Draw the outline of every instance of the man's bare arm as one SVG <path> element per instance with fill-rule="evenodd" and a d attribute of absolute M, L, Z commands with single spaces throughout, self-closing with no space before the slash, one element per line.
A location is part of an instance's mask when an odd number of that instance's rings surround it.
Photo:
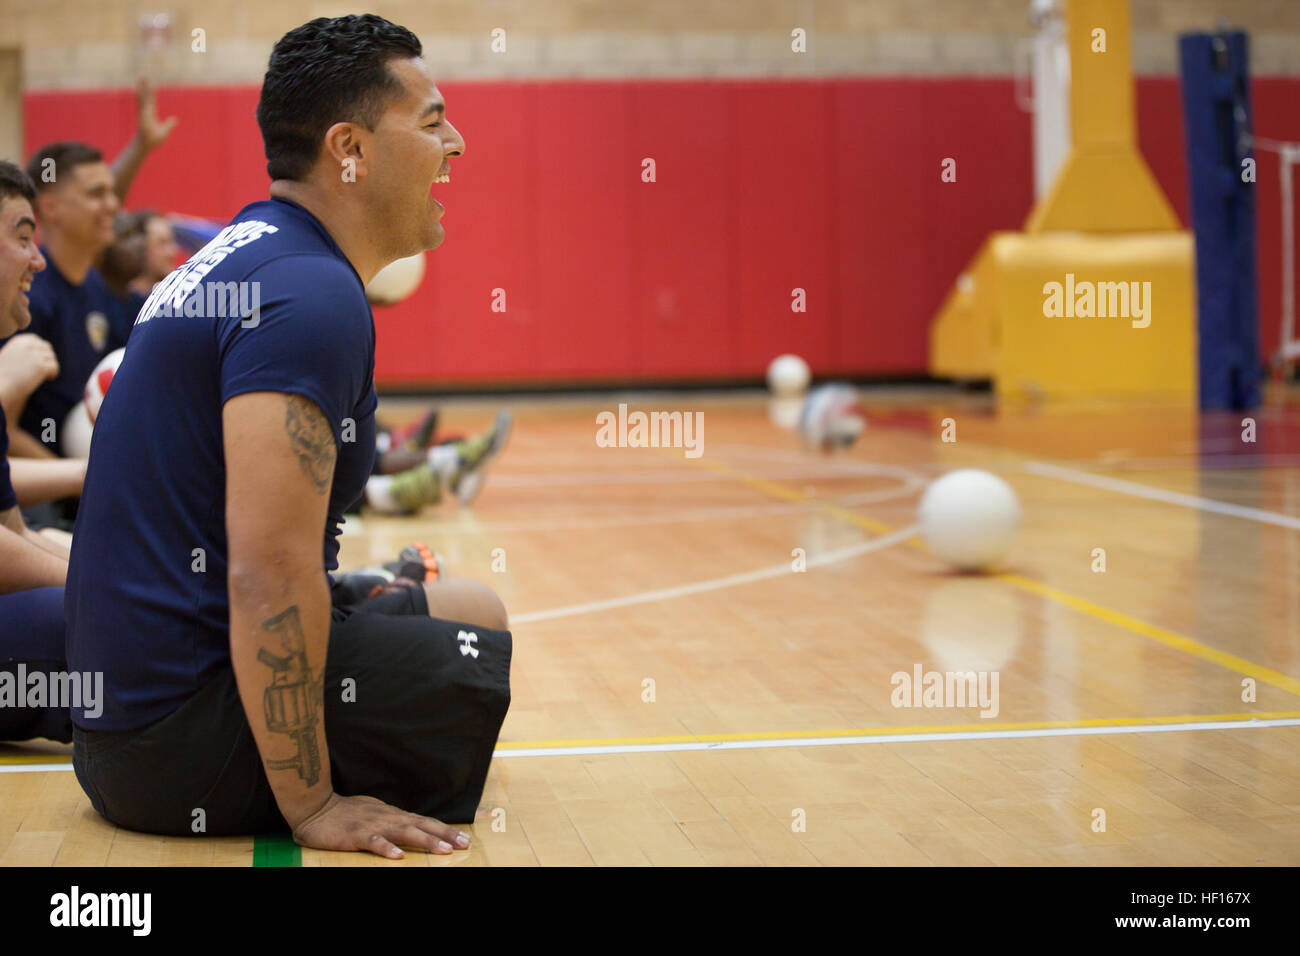
<path fill-rule="evenodd" d="M 18 426 L 15 419 L 10 418 L 8 427 L 9 445 L 8 454 L 11 466 L 15 458 L 21 458 L 43 460 L 55 460 L 60 458 L 51 447 L 43 443 Z"/>
<path fill-rule="evenodd" d="M 70 556 L 69 548 L 59 541 L 26 527 L 23 517 L 17 506 L 0 513 L 0 525 L 21 538 L 31 546 L 56 557 L 66 564 Z M 70 542 L 71 537 L 64 532 L 59 532 Z"/>
<path fill-rule="evenodd" d="M 83 459 L 55 459 L 11 458 L 9 462 L 11 481 L 20 506 L 25 507 L 61 498 L 79 496 L 83 488 L 87 461 Z"/>
<path fill-rule="evenodd" d="M 29 528 L 24 531 L 23 538 L 31 545 L 44 552 L 53 556 L 63 562 L 65 566 L 70 559 L 70 548 L 44 532 L 38 532 Z M 67 535 L 67 540 L 71 539 L 71 535 Z"/>
<path fill-rule="evenodd" d="M 65 585 L 67 572 L 67 561 L 36 546 L 21 533 L 16 533 L 10 528 L 7 511 L 0 523 L 0 593 L 11 593 L 38 587 Z"/>
<path fill-rule="evenodd" d="M 142 76 L 138 81 L 136 94 L 137 126 L 136 132 L 132 139 L 112 163 L 114 191 L 121 202 L 125 203 L 131 184 L 149 153 L 164 142 L 178 121 L 174 116 L 162 122 L 157 116 L 155 95 L 151 82 Z"/>
<path fill-rule="evenodd" d="M 323 685 L 331 612 L 330 597 L 322 560 L 325 518 L 337 451 L 332 428 L 314 403 L 296 396 L 260 391 L 231 398 L 223 408 L 227 486 L 226 520 L 228 544 L 231 658 L 241 700 L 280 809 L 299 843 L 323 849 L 368 851 L 391 858 L 403 856 L 398 843 L 443 853 L 468 845 L 468 836 L 438 821 L 403 811 L 366 796 L 343 797 L 333 793 L 324 724 Z"/>
<path fill-rule="evenodd" d="M 323 806 L 332 792 L 328 751 L 324 735 L 322 688 L 330 615 L 330 597 L 321 559 L 325 520 L 336 451 L 332 431 L 317 407 L 300 397 L 268 392 L 236 396 L 223 409 L 227 482 L 226 518 L 229 555 L 230 634 L 232 663 L 246 712 L 281 811 L 292 827 Z M 297 714 L 292 726 L 285 724 L 290 713 Z"/>

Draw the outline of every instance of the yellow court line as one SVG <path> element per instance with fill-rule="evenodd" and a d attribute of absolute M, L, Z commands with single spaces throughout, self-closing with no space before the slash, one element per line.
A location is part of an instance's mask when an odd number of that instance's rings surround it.
<path fill-rule="evenodd" d="M 803 731 L 784 731 L 714 734 L 515 741 L 498 740 L 498 748 L 514 750 L 570 747 L 649 745 L 683 743 L 718 743 L 734 741 L 820 739 L 837 737 L 882 736 L 940 733 L 1092 728 L 1218 722 L 1226 723 L 1300 718 L 1300 711 L 1268 712 L 1082 719 L 1078 720 L 920 725 L 901 727 L 874 727 Z M 62 754 L 0 756 L 0 765 L 71 763 L 71 756 Z"/>
<path fill-rule="evenodd" d="M 1254 663 L 1241 657 L 1217 649 L 1188 637 L 1130 616 L 1017 574 L 1005 573 L 996 576 L 1022 589 L 1065 605 L 1073 609 L 1159 642 L 1167 646 L 1300 696 L 1300 679 Z"/>
<path fill-rule="evenodd" d="M 15 765 L 53 763 L 72 763 L 72 754 L 56 753 L 54 754 L 29 754 L 0 756 L 0 765 Z"/>
<path fill-rule="evenodd" d="M 1018 574 L 1000 573 L 992 576 L 1021 589 L 1064 605 L 1072 609 L 1118 627 L 1295 695 L 1300 696 L 1300 679 L 1215 648 L 1191 638 L 1120 612 Z M 699 460 L 699 464 L 721 474 L 730 474 L 739 482 L 781 499 L 816 505 L 825 512 L 860 527 L 878 534 L 888 534 L 898 529 L 840 507 L 819 502 L 816 498 L 784 485 L 752 476 L 723 463 Z M 924 544 L 913 538 L 908 544 L 924 549 Z"/>
<path fill-rule="evenodd" d="M 820 510 L 853 524 L 878 534 L 888 534 L 898 529 L 836 505 L 828 504 L 800 491 L 778 483 L 746 474 L 728 465 L 699 458 L 697 464 L 717 473 L 730 476 L 743 483 L 774 497 L 797 503 L 817 505 Z"/>

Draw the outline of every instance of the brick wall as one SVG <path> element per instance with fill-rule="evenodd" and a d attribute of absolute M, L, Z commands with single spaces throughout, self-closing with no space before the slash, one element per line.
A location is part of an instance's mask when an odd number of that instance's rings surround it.
<path fill-rule="evenodd" d="M 421 36 L 436 73 L 443 78 L 796 76 L 922 74 L 1007 74 L 1012 72 L 1017 41 L 1029 36 L 1028 0 L 512 0 L 371 0 L 368 9 L 408 26 Z M 261 78 L 272 43 L 285 31 L 315 16 L 356 11 L 357 5 L 316 0 L 278 0 L 272 3 L 225 3 L 187 0 L 0 0 L 0 49 L 20 47 L 27 89 L 122 86 L 128 83 L 143 63 L 137 22 L 144 12 L 167 11 L 172 17 L 171 48 L 150 66 L 160 81 L 171 84 L 254 82 Z M 1132 0 L 1136 66 L 1140 73 L 1169 74 L 1177 70 L 1175 36 L 1180 30 L 1213 28 L 1220 18 L 1252 31 L 1255 75 L 1300 75 L 1300 0 Z M 807 30 L 807 53 L 791 53 L 791 29 Z M 506 30 L 506 53 L 493 53 L 489 46 L 493 28 Z M 207 53 L 190 52 L 191 30 L 206 31 Z"/>

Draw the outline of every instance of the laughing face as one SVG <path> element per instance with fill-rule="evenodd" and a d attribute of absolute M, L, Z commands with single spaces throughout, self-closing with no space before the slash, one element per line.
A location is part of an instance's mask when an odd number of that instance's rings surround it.
<path fill-rule="evenodd" d="M 0 338 L 7 337 L 26 328 L 31 320 L 28 292 L 35 274 L 44 269 L 46 264 L 35 239 L 36 222 L 29 201 L 21 196 L 10 196 L 0 201 Z"/>
<path fill-rule="evenodd" d="M 388 253 L 396 259 L 439 247 L 446 236 L 441 221 L 445 208 L 433 195 L 436 184 L 450 183 L 450 157 L 463 155 L 466 145 L 457 130 L 448 122 L 443 99 L 423 58 L 389 60 L 387 68 L 401 83 L 407 92 L 387 109 L 373 134 L 376 148 L 373 158 L 371 187 L 374 191 L 374 213 L 387 231 Z"/>

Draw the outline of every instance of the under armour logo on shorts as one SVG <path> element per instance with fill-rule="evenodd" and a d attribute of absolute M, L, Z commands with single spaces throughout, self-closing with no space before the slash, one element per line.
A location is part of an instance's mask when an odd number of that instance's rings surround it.
<path fill-rule="evenodd" d="M 461 643 L 460 651 L 462 656 L 471 655 L 475 658 L 479 657 L 479 650 L 471 645 L 478 642 L 477 634 L 473 632 L 466 632 L 462 630 L 458 634 L 458 639 Z"/>

